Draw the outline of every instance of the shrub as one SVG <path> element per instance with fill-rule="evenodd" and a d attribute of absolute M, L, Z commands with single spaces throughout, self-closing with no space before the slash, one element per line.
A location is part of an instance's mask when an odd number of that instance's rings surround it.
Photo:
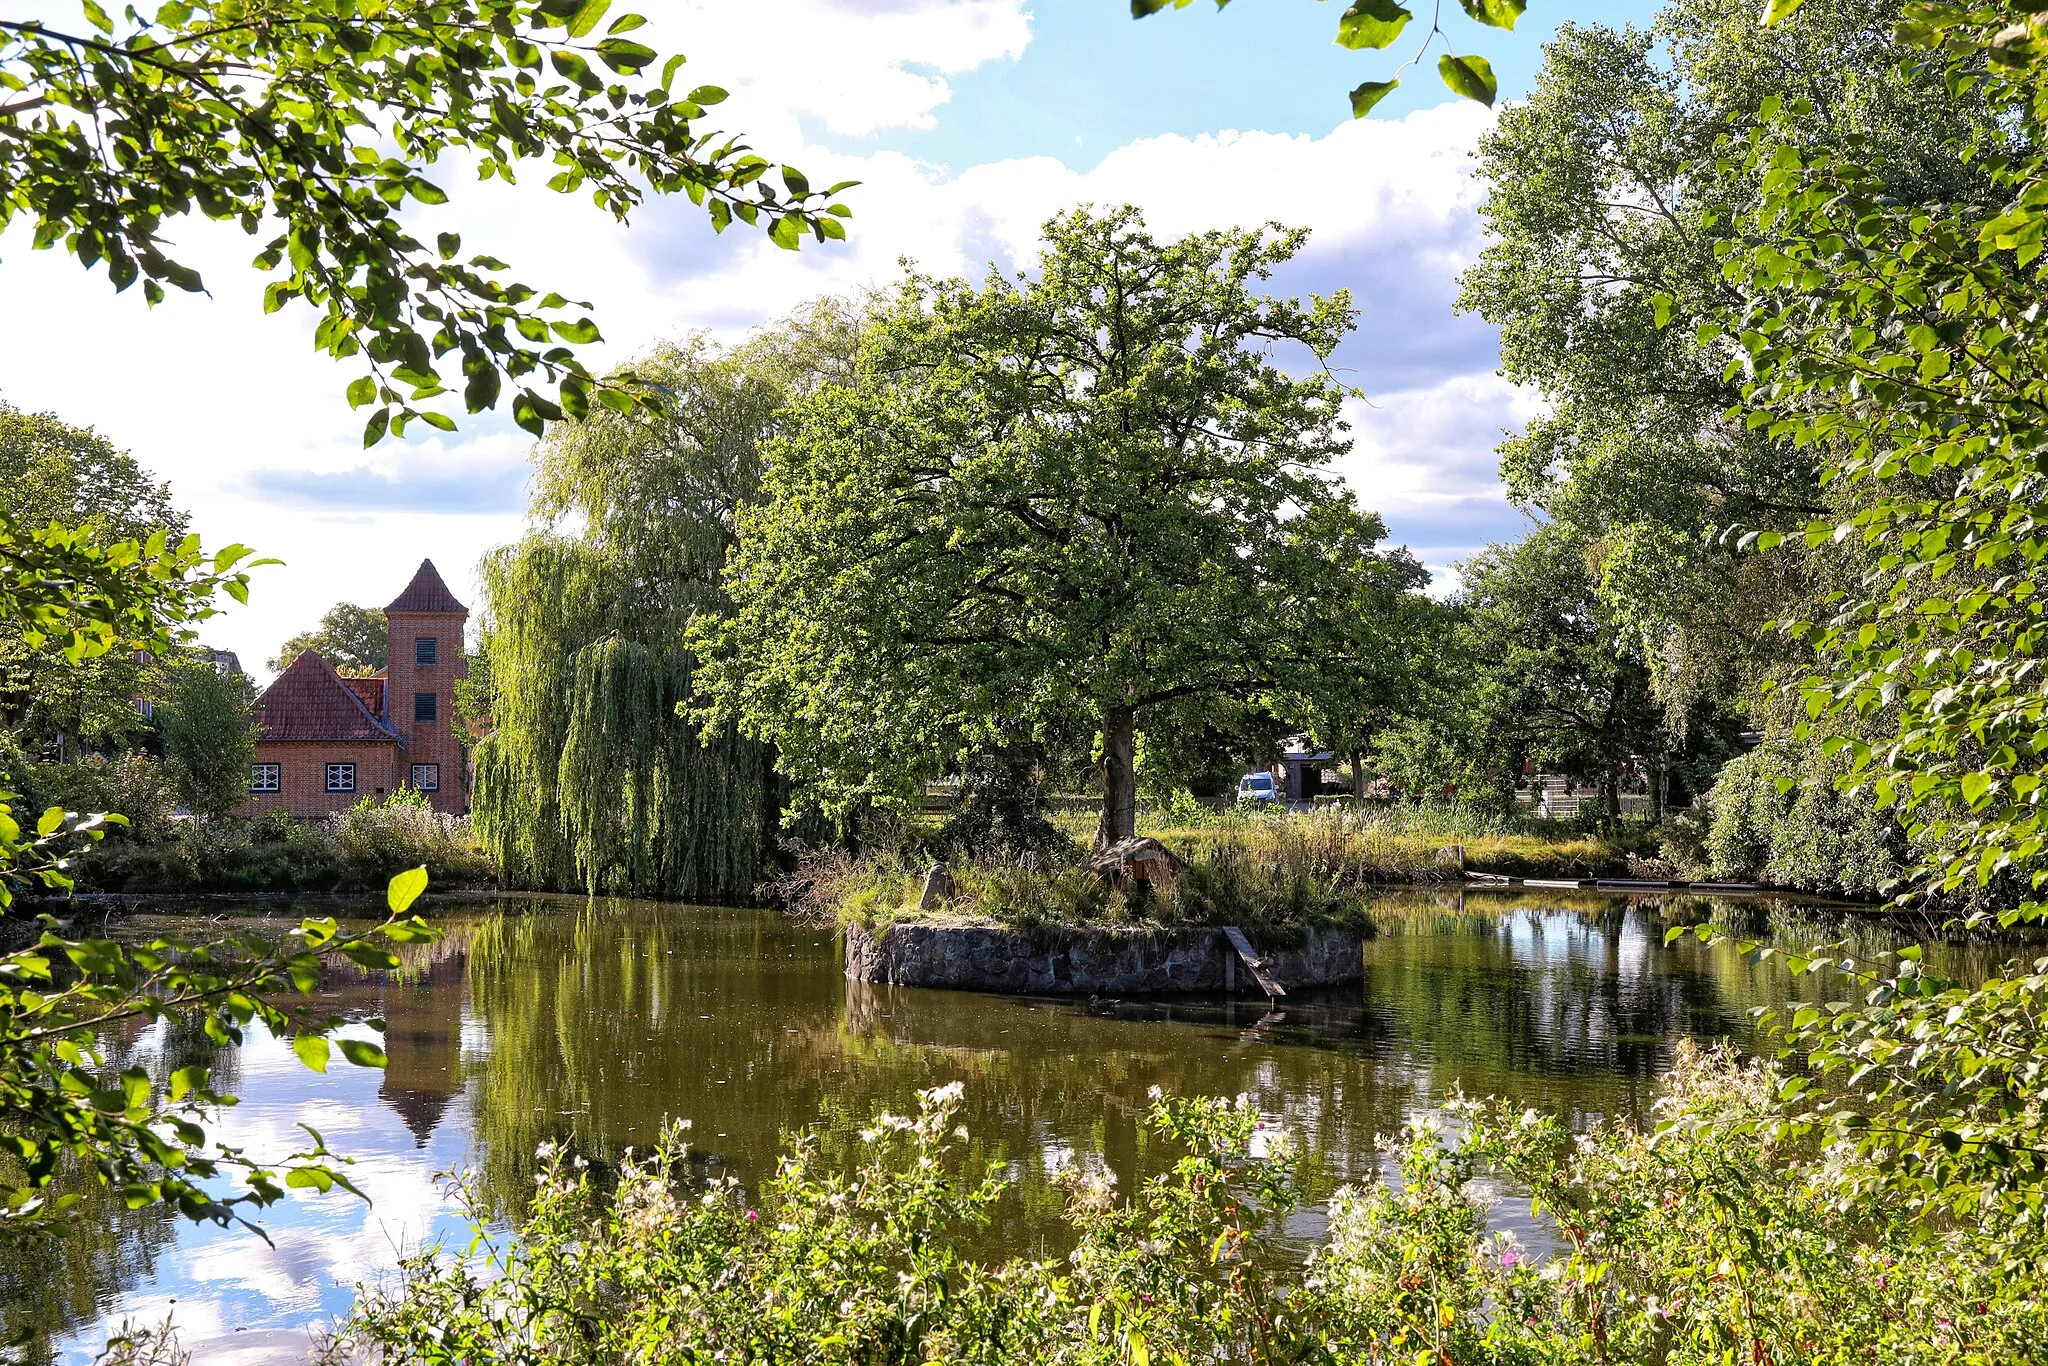
<path fill-rule="evenodd" d="M 1724 765 L 1708 798 L 1712 817 L 1704 843 L 1708 863 L 1714 875 L 1761 881 L 1802 891 L 1870 897 L 1903 873 L 1907 851 L 1906 834 L 1888 812 L 1877 807 L 1868 791 L 1841 793 L 1834 782 L 1847 771 L 1842 761 L 1813 751 L 1801 757 L 1767 744 Z"/>
<path fill-rule="evenodd" d="M 334 844 L 353 881 L 379 886 L 404 869 L 424 865 L 434 883 L 473 882 L 489 878 L 490 866 L 473 838 L 469 818 L 434 812 L 424 795 L 403 787 L 383 803 L 366 797 L 330 819 L 329 830 Z"/>
<path fill-rule="evenodd" d="M 1712 1362 L 1987 1362 L 2031 1359 L 2048 1323 L 2036 1273 L 2048 1251 L 2037 1225 L 1927 1221 L 1893 1197 L 1839 1198 L 1837 1158 L 1776 1138 L 1782 1078 L 1770 1067 L 1682 1045 L 1659 1100 L 1655 1134 L 1617 1124 L 1577 1134 L 1560 1121 L 1499 1103 L 1452 1102 L 1450 1131 L 1425 1118 L 1397 1143 L 1398 1179 L 1345 1190 L 1331 1204 L 1326 1237 L 1305 1262 L 1277 1239 L 1297 1201 L 1293 1145 L 1248 1104 L 1154 1096 L 1145 1126 L 1175 1163 L 1121 1202 L 1107 1173 L 1068 1180 L 1069 1256 L 979 1262 L 962 1251 L 962 1236 L 985 1227 L 1003 1190 L 1000 1163 L 962 1173 L 954 1125 L 959 1083 L 921 1093 L 915 1116 L 880 1115 L 861 1135 L 866 1151 L 851 1172 L 825 1160 L 815 1136 L 794 1139 L 774 1177 L 752 1193 L 730 1178 L 697 1179 L 676 1127 L 650 1156 L 624 1162 L 609 1200 L 580 1159 L 545 1148 L 532 1211 L 515 1244 L 498 1242 L 475 1191 L 468 1192 L 483 1265 L 426 1251 L 405 1261 L 396 1284 L 366 1290 L 334 1340 L 332 1357 L 425 1363 L 975 1362 L 992 1366 L 1170 1361 L 1290 1363 L 1677 1366 Z M 1556 1228 L 1557 1251 L 1539 1257 L 1486 1227 L 1491 1179 L 1525 1187 Z"/>

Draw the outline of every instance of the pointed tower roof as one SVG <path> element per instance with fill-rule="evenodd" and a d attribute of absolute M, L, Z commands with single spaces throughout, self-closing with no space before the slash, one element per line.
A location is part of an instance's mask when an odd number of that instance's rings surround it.
<path fill-rule="evenodd" d="M 258 698 L 255 707 L 257 734 L 261 740 L 341 740 L 398 741 L 397 733 L 377 717 L 317 650 L 303 650 Z"/>
<path fill-rule="evenodd" d="M 467 608 L 455 598 L 438 573 L 430 558 L 423 560 L 418 570 L 404 591 L 384 609 L 388 613 L 467 613 Z"/>

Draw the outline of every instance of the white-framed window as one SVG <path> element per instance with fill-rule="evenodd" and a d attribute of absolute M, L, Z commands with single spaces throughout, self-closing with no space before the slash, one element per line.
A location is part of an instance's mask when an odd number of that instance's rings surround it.
<path fill-rule="evenodd" d="M 256 763 L 251 765 L 249 790 L 253 793 L 278 793 L 281 789 L 281 766 L 276 763 Z"/>
<path fill-rule="evenodd" d="M 325 766 L 325 790 L 329 792 L 352 792 L 356 790 L 356 765 L 352 763 L 330 763 Z"/>
<path fill-rule="evenodd" d="M 439 789 L 439 764 L 435 763 L 411 764 L 410 773 L 410 785 L 416 790 L 422 792 L 433 792 Z"/>

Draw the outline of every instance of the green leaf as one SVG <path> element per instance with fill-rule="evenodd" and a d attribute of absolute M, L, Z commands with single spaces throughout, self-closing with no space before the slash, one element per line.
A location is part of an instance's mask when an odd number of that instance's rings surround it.
<path fill-rule="evenodd" d="M 557 322 L 550 324 L 554 334 L 563 340 L 575 344 L 587 344 L 599 341 L 601 337 L 597 324 L 588 317 L 574 322 Z"/>
<path fill-rule="evenodd" d="M 327 1070 L 330 1054 L 329 1040 L 320 1034 L 303 1033 L 293 1037 L 292 1048 L 302 1063 L 313 1071 L 323 1073 Z"/>
<path fill-rule="evenodd" d="M 611 0 L 584 0 L 566 25 L 568 37 L 581 38 L 593 33 L 610 7 Z"/>
<path fill-rule="evenodd" d="M 554 49 L 550 51 L 550 62 L 557 73 L 585 91 L 597 92 L 603 90 L 603 82 L 592 70 L 586 60 L 579 54 L 566 49 Z"/>
<path fill-rule="evenodd" d="M 1497 94 L 1497 81 L 1486 58 L 1475 55 L 1460 57 L 1446 54 L 1438 60 L 1439 72 L 1446 86 L 1459 95 L 1491 107 Z"/>
<path fill-rule="evenodd" d="M 1519 17 L 1525 12 L 1526 6 L 1523 0 L 1460 0 L 1462 7 L 1468 16 L 1476 21 L 1493 27 L 1512 30 Z"/>
<path fill-rule="evenodd" d="M 1353 50 L 1383 49 L 1393 42 L 1413 17 L 1410 11 L 1396 0 L 1356 0 L 1339 18 L 1337 44 Z"/>
<path fill-rule="evenodd" d="M 1795 13 L 1802 7 L 1804 0 L 1767 0 L 1761 15 L 1761 24 L 1766 27 L 1773 26 Z"/>
<path fill-rule="evenodd" d="M 1354 118 L 1364 118 L 1388 94 L 1399 87 L 1398 78 L 1384 81 L 1367 81 L 1354 88 L 1350 96 Z"/>
<path fill-rule="evenodd" d="M 386 436 L 390 420 L 390 409 L 385 406 L 372 415 L 365 427 L 364 444 L 366 448 L 375 446 Z"/>
<path fill-rule="evenodd" d="M 333 1173 L 324 1168 L 313 1166 L 293 1168 L 286 1176 L 286 1186 L 294 1188 L 311 1188 L 323 1193 L 329 1191 L 334 1185 Z"/>
<path fill-rule="evenodd" d="M 55 833 L 64 823 L 65 813 L 62 807 L 53 806 L 43 811 L 37 822 L 37 833 L 39 837 L 47 837 Z"/>
<path fill-rule="evenodd" d="M 371 1068 L 384 1068 L 388 1062 L 384 1049 L 376 1044 L 367 1041 L 349 1038 L 344 1038 L 334 1041 L 348 1061 L 357 1066 Z"/>
<path fill-rule="evenodd" d="M 597 44 L 595 50 L 602 61 L 613 71 L 622 74 L 636 73 L 649 65 L 660 55 L 652 48 L 629 39 L 619 38 L 606 38 Z"/>
<path fill-rule="evenodd" d="M 437 249 L 442 259 L 447 260 L 453 259 L 460 251 L 461 240 L 459 234 L 451 232 L 442 232 L 437 234 Z"/>
<path fill-rule="evenodd" d="M 374 401 L 376 397 L 377 386 L 373 377 L 365 375 L 358 378 L 350 383 L 347 390 L 347 398 L 351 408 L 358 408 Z"/>
<path fill-rule="evenodd" d="M 343 955 L 361 966 L 377 970 L 393 970 L 399 966 L 399 960 L 391 951 L 378 945 L 358 941 L 337 946 Z"/>
<path fill-rule="evenodd" d="M 387 888 L 387 902 L 392 914 L 404 913 L 428 886 L 428 874 L 424 865 L 397 874 L 390 881 Z"/>

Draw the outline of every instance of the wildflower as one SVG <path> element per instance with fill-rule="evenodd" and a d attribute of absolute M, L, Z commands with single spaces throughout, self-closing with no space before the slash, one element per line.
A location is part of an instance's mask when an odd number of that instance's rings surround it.
<path fill-rule="evenodd" d="M 1162 1086 L 1155 1084 L 1148 1088 L 1147 1095 L 1150 1100 L 1157 1101 L 1163 1097 L 1164 1094 Z"/>
<path fill-rule="evenodd" d="M 1500 1254 L 1500 1265 L 1504 1268 L 1514 1267 L 1521 1259 L 1515 1250 L 1507 1249 Z"/>
<path fill-rule="evenodd" d="M 759 1219 L 759 1215 L 757 1210 L 750 1208 L 745 1211 L 744 1218 L 751 1223 L 757 1223 Z"/>

